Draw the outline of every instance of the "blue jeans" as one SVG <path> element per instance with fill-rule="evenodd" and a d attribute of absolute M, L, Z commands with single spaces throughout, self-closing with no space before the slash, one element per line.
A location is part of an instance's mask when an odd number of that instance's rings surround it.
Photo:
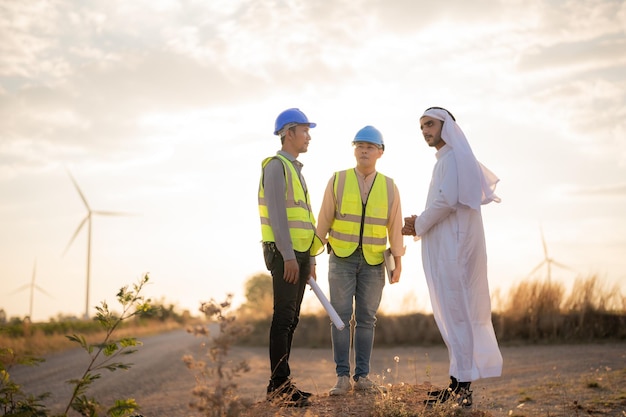
<path fill-rule="evenodd" d="M 329 260 L 329 279 L 330 301 L 340 317 L 347 327 L 340 331 L 335 326 L 331 327 L 332 344 L 337 376 L 350 376 L 350 347 L 351 337 L 349 323 L 354 311 L 355 326 L 354 331 L 355 369 L 354 378 L 368 376 L 370 369 L 370 359 L 373 347 L 376 313 L 380 303 L 385 281 L 384 268 L 382 264 L 374 266 L 367 264 L 359 248 L 353 254 L 345 258 L 340 258 L 331 252 Z"/>

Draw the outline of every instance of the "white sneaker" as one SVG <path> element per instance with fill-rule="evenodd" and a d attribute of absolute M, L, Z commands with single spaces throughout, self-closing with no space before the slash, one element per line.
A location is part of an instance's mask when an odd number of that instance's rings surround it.
<path fill-rule="evenodd" d="M 373 390 L 385 393 L 387 391 L 386 387 L 379 385 L 372 381 L 367 377 L 358 377 L 354 385 L 354 390 Z"/>
<path fill-rule="evenodd" d="M 352 389 L 351 381 L 349 376 L 339 376 L 335 385 L 329 392 L 329 396 L 343 395 Z"/>

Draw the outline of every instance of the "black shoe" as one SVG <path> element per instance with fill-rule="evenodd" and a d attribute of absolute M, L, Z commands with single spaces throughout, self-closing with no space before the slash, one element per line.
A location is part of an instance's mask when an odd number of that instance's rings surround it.
<path fill-rule="evenodd" d="M 291 384 L 291 390 L 294 392 L 296 392 L 303 397 L 308 398 L 312 396 L 313 394 L 309 392 L 303 391 L 302 391 L 299 389 L 293 384 Z"/>
<path fill-rule="evenodd" d="M 425 405 L 433 405 L 445 403 L 451 397 L 452 391 L 448 388 L 444 389 L 431 391 L 427 394 L 431 397 L 423 401 Z"/>
<path fill-rule="evenodd" d="M 448 389 L 432 389 L 434 390 L 429 390 L 427 394 L 430 397 L 438 397 L 442 395 Z"/>
<path fill-rule="evenodd" d="M 435 396 L 431 396 L 431 398 L 424 400 L 424 405 L 432 406 L 445 403 L 445 402 L 450 401 L 456 402 L 460 407 L 464 408 L 468 408 L 472 407 L 472 391 L 466 388 L 458 388 L 456 392 L 449 389 L 443 390 L 439 390 L 439 395 Z"/>
<path fill-rule="evenodd" d="M 270 382 L 267 388 L 267 400 L 276 405 L 291 407 L 305 407 L 310 405 L 309 397 L 313 394 L 296 389 L 296 387 L 289 379 L 281 384 L 278 384 L 273 381 Z"/>
<path fill-rule="evenodd" d="M 459 391 L 454 394 L 454 400 L 460 407 L 464 408 L 468 408 L 472 407 L 473 402 L 472 399 L 472 391 L 467 388 L 460 388 Z"/>
<path fill-rule="evenodd" d="M 428 392 L 428 396 L 431 397 L 439 397 L 443 395 L 445 391 L 458 391 L 459 387 L 459 383 L 457 379 L 453 376 L 450 376 L 450 381 L 451 381 L 448 387 L 444 389 L 436 389 Z M 466 387 L 469 388 L 469 385 Z"/>
<path fill-rule="evenodd" d="M 459 387 L 459 382 L 455 377 L 451 376 L 450 377 L 450 383 L 446 388 L 440 389 L 435 389 L 431 391 L 428 391 L 428 396 L 431 397 L 443 397 L 444 396 L 446 391 L 456 391 Z M 446 399 L 447 401 L 447 396 Z"/>
<path fill-rule="evenodd" d="M 312 396 L 313 394 L 309 392 L 303 391 L 298 389 L 293 382 L 289 378 L 284 382 L 280 383 L 270 380 L 268 387 L 268 392 L 278 389 L 285 391 L 293 392 L 297 392 L 300 396 L 308 398 Z"/>

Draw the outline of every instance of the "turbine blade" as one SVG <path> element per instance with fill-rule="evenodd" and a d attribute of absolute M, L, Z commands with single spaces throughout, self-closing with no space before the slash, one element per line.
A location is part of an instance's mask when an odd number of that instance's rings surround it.
<path fill-rule="evenodd" d="M 94 214 L 108 216 L 133 216 L 136 214 L 124 212 L 103 211 L 98 211 L 100 210 L 96 211 L 91 212 Z"/>
<path fill-rule="evenodd" d="M 29 284 L 26 284 L 22 286 L 13 291 L 14 292 L 9 293 L 9 295 L 15 294 L 28 288 L 32 285 Z"/>
<path fill-rule="evenodd" d="M 90 215 L 87 215 L 82 221 L 79 225 L 62 254 L 62 256 L 64 256 L 82 228 L 86 222 L 90 219 Z"/>
<path fill-rule="evenodd" d="M 91 211 L 89 204 L 88 204 L 86 199 L 76 181 L 68 169 L 67 172 L 74 185 L 80 196 L 85 206 L 90 213 Z"/>
<path fill-rule="evenodd" d="M 35 285 L 35 288 L 46 295 L 52 298 L 54 298 L 53 296 L 44 290 L 44 289 L 37 285 Z"/>
<path fill-rule="evenodd" d="M 552 261 L 552 265 L 553 263 L 554 265 L 562 268 L 565 269 L 572 271 L 572 268 L 561 263 L 556 261 Z"/>
<path fill-rule="evenodd" d="M 32 285 L 34 285 L 36 276 L 36 258 L 33 265 L 32 280 Z"/>
<path fill-rule="evenodd" d="M 548 254 L 547 246 L 543 232 L 542 228 L 541 230 L 541 236 L 543 248 L 544 254 L 545 259 L 549 259 Z"/>
<path fill-rule="evenodd" d="M 528 275 L 532 275 L 542 267 L 542 266 L 547 262 L 543 261 L 537 265 Z"/>

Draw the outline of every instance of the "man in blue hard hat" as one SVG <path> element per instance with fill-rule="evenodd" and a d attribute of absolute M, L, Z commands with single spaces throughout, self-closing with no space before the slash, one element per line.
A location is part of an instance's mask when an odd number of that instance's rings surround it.
<path fill-rule="evenodd" d="M 261 177 L 259 185 L 258 198 L 264 257 L 267 269 L 271 272 L 273 285 L 273 314 L 269 338 L 269 346 L 271 377 L 267 389 L 267 400 L 282 406 L 292 406 L 301 407 L 309 405 L 310 393 L 299 390 L 292 381 L 290 377 L 289 357 L 294 333 L 299 320 L 300 309 L 307 281 L 310 276 L 316 277 L 312 257 L 323 251 L 323 245 L 315 231 L 315 219 L 311 209 L 309 194 L 302 172 L 302 164 L 296 159 L 300 154 L 307 152 L 310 139 L 309 129 L 317 125 L 309 121 L 305 114 L 297 108 L 291 108 L 279 113 L 275 123 L 274 134 L 280 136 L 281 148 L 274 156 L 263 159 Z"/>
<path fill-rule="evenodd" d="M 327 243 L 330 252 L 328 277 L 331 303 L 344 323 L 348 323 L 354 317 L 354 336 L 355 366 L 352 379 L 350 359 L 351 333 L 349 329 L 339 330 L 332 325 L 331 336 L 337 379 L 336 385 L 329 391 L 329 395 L 343 395 L 352 389 L 382 391 L 387 390 L 369 378 L 371 354 L 373 347 L 376 314 L 381 300 L 385 279 L 384 254 L 387 248 L 388 238 L 396 269 L 388 277 L 391 284 L 399 281 L 402 269 L 401 258 L 406 250 L 403 245 L 401 204 L 399 190 L 392 179 L 376 171 L 376 163 L 383 154 L 385 147 L 382 134 L 374 126 L 365 126 L 356 133 L 353 142 L 356 167 L 334 173 L 327 185 L 319 215 L 318 234 Z"/>

